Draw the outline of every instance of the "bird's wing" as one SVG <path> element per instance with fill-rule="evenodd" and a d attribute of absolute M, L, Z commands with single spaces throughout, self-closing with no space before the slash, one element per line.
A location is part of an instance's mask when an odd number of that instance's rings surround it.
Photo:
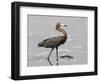
<path fill-rule="evenodd" d="M 59 45 L 60 45 L 61 41 L 61 36 L 56 36 L 58 37 L 52 37 L 47 39 L 43 41 L 43 46 L 46 47 L 55 47 Z"/>
<path fill-rule="evenodd" d="M 56 37 L 52 37 L 44 40 L 43 42 L 48 42 L 46 41 L 55 42 L 61 41 L 61 37 L 63 36 L 58 36 Z"/>
<path fill-rule="evenodd" d="M 43 41 L 44 42 L 46 41 L 49 40 L 49 38 Z"/>

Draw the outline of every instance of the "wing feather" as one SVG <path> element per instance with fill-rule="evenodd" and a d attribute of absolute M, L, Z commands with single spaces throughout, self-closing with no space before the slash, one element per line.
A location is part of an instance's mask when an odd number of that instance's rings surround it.
<path fill-rule="evenodd" d="M 62 36 L 59 36 L 55 37 L 49 38 L 43 41 L 43 47 L 51 48 L 59 46 L 61 43 Z"/>

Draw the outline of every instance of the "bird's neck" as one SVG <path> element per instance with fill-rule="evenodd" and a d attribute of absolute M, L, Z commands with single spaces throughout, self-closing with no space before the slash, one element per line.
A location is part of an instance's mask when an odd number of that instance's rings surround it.
<path fill-rule="evenodd" d="M 67 38 L 67 33 L 63 30 L 65 29 L 63 29 L 59 27 L 60 28 L 55 29 L 62 33 L 65 38 Z"/>

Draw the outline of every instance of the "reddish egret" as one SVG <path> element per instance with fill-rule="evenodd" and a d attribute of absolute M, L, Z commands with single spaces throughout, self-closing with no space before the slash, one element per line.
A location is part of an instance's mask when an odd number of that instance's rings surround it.
<path fill-rule="evenodd" d="M 57 36 L 49 38 L 43 41 L 38 44 L 39 47 L 51 48 L 51 50 L 48 56 L 48 60 L 51 65 L 52 65 L 49 59 L 50 56 L 53 50 L 56 48 L 56 53 L 57 59 L 56 57 L 57 64 L 58 66 L 58 47 L 66 42 L 67 38 L 67 34 L 64 30 L 63 27 L 67 27 L 67 25 L 62 24 L 58 22 L 56 25 L 56 30 L 62 33 L 64 35 L 60 36 Z"/>

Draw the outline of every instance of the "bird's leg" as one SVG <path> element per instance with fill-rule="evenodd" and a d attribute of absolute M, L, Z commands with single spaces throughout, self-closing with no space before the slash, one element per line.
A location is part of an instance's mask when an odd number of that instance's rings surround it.
<path fill-rule="evenodd" d="M 50 56 L 54 48 L 52 48 L 49 54 L 48 58 L 47 58 L 51 66 L 52 66 L 52 64 L 49 58 L 50 58 Z"/>
<path fill-rule="evenodd" d="M 47 58 L 47 59 L 51 66 L 52 66 L 52 64 L 49 58 Z"/>
<path fill-rule="evenodd" d="M 56 55 L 57 57 L 56 56 L 57 65 L 58 67 L 58 47 L 56 47 Z"/>
<path fill-rule="evenodd" d="M 54 48 L 52 48 L 49 54 L 48 58 L 48 60 L 50 56 Z"/>

